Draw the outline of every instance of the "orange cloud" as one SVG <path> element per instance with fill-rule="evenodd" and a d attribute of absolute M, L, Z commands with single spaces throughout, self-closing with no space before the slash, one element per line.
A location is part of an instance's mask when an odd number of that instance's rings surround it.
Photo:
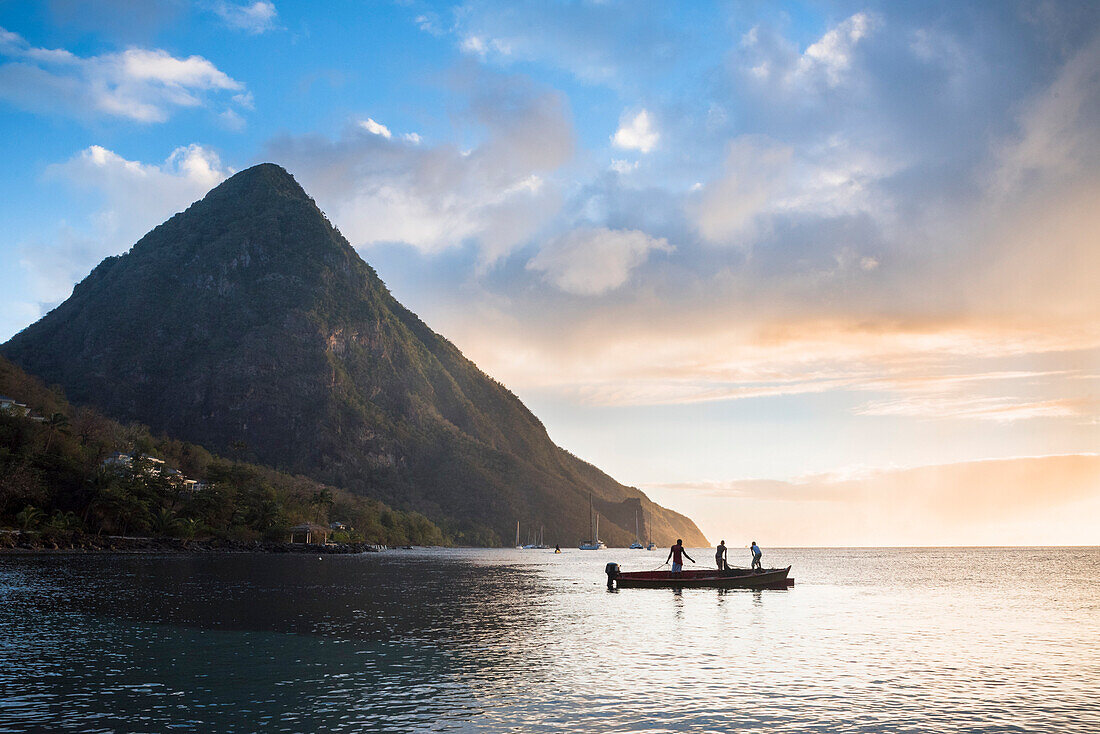
<path fill-rule="evenodd" d="M 667 502 L 696 518 L 707 537 L 765 537 L 771 545 L 883 545 L 1100 544 L 1100 526 L 1095 521 L 1100 504 L 1100 454 L 1075 454 L 978 461 L 899 469 L 862 470 L 850 476 L 831 474 L 809 476 L 796 481 L 754 480 L 671 484 L 644 488 L 659 501 Z"/>

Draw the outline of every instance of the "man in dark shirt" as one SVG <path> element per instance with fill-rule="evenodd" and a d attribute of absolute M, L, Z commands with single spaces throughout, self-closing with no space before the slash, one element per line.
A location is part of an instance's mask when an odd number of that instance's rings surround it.
<path fill-rule="evenodd" d="M 677 539 L 676 544 L 671 547 L 669 555 L 666 559 L 666 564 L 671 558 L 672 562 L 672 573 L 678 573 L 683 570 L 682 558 L 686 557 L 695 564 L 695 561 L 687 553 L 682 544 L 682 539 Z"/>
<path fill-rule="evenodd" d="M 715 557 L 718 570 L 728 570 L 727 555 L 727 549 L 723 539 L 717 547 Z"/>

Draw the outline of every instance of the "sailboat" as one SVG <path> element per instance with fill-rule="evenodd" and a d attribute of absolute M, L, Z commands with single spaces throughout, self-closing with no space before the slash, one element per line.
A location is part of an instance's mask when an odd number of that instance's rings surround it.
<path fill-rule="evenodd" d="M 547 549 L 548 547 L 544 542 L 544 526 L 540 526 L 540 530 L 538 536 L 535 541 L 522 546 L 523 549 Z"/>
<path fill-rule="evenodd" d="M 521 549 L 524 547 L 520 545 L 520 521 L 517 520 L 516 534 L 515 549 Z"/>
<path fill-rule="evenodd" d="M 641 544 L 640 540 L 638 520 L 638 513 L 636 509 L 636 537 L 635 541 L 630 544 L 629 549 L 643 549 L 646 547 Z"/>
<path fill-rule="evenodd" d="M 593 536 L 594 540 L 584 541 L 579 546 L 579 550 L 600 550 L 608 548 L 599 538 L 598 531 L 599 516 L 597 512 L 595 515 L 595 527 L 593 531 Z M 590 492 L 590 526 L 592 521 L 592 497 Z"/>

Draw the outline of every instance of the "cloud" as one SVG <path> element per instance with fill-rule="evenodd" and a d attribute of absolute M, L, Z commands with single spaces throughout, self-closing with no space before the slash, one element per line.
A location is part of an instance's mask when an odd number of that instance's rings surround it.
<path fill-rule="evenodd" d="M 130 48 L 121 52 L 83 58 L 63 49 L 33 48 L 19 35 L 0 28 L 0 55 L 10 60 L 0 66 L 0 97 L 26 110 L 39 113 L 63 114 L 84 118 L 101 116 L 116 117 L 144 123 L 165 122 L 176 109 L 203 107 L 211 96 L 226 92 L 244 93 L 245 85 L 231 78 L 202 56 L 179 58 L 159 49 Z"/>
<path fill-rule="evenodd" d="M 613 144 L 617 147 L 625 149 L 637 150 L 643 153 L 648 153 L 657 145 L 660 136 L 657 131 L 653 129 L 650 113 L 644 109 L 631 116 L 624 113 L 619 127 L 612 137 Z"/>
<path fill-rule="evenodd" d="M 743 70 L 747 78 L 759 84 L 769 85 L 773 90 L 788 93 L 828 92 L 850 81 L 855 66 L 860 44 L 881 24 L 876 16 L 860 11 L 829 29 L 817 40 L 800 53 L 794 43 L 772 33 L 769 29 L 755 26 L 741 38 L 740 49 L 744 56 Z M 916 53 L 925 53 L 928 43 L 914 46 Z"/>
<path fill-rule="evenodd" d="M 1075 53 L 1064 65 L 1046 90 L 1031 100 L 1019 117 L 1019 133 L 1005 141 L 997 151 L 999 165 L 995 174 L 996 192 L 1002 194 L 1020 187 L 1079 177 L 1080 173 L 1094 171 L 1100 149 L 1096 136 L 1100 111 L 1100 79 L 1095 71 L 1100 65 L 1100 33 L 1092 42 Z"/>
<path fill-rule="evenodd" d="M 721 243 L 734 241 L 751 228 L 757 216 L 774 206 L 776 197 L 787 188 L 793 154 L 792 148 L 758 139 L 740 138 L 729 144 L 723 177 L 702 189 L 699 198 L 691 207 L 693 217 L 701 235 L 708 241 Z"/>
<path fill-rule="evenodd" d="M 449 23 L 443 23 L 435 12 L 419 14 L 414 21 L 423 30 L 434 35 L 450 34 L 457 39 L 460 49 L 486 62 L 505 66 L 521 62 L 531 62 L 565 70 L 586 83 L 610 84 L 616 86 L 645 86 L 663 69 L 669 68 L 692 21 L 672 6 L 648 4 L 643 12 L 626 12 L 616 3 L 589 2 L 558 6 L 537 3 L 520 5 L 494 0 L 467 0 L 454 8 Z"/>
<path fill-rule="evenodd" d="M 419 136 L 392 136 L 387 128 L 372 120 L 348 129 L 336 141 L 315 136 L 278 138 L 268 144 L 268 155 L 291 169 L 356 246 L 400 242 L 426 253 L 437 253 L 474 242 L 481 267 L 492 264 L 525 242 L 561 208 L 560 194 L 547 177 L 572 159 L 575 139 L 564 98 L 556 92 L 540 89 L 519 78 L 489 75 L 471 89 L 467 116 L 473 130 L 482 135 L 481 142 L 467 152 L 452 144 L 422 145 Z"/>
<path fill-rule="evenodd" d="M 672 501 L 699 521 L 702 531 L 712 537 L 766 537 L 771 545 L 967 545 L 1008 544 L 1097 544 L 1100 535 L 1088 512 L 1100 506 L 1100 455 L 1084 454 L 1015 457 L 904 468 L 858 468 L 852 472 L 808 475 L 792 481 L 756 480 L 693 482 L 645 486 L 646 492 L 664 502 Z"/>
<path fill-rule="evenodd" d="M 87 222 L 76 225 L 63 221 L 48 240 L 40 239 L 24 242 L 20 247 L 20 266 L 25 269 L 35 295 L 44 305 L 54 304 L 67 296 L 75 282 L 82 278 L 104 257 L 124 252 L 150 229 L 202 196 L 211 188 L 232 173 L 213 151 L 195 144 L 175 149 L 162 164 L 149 164 L 128 160 L 101 146 L 91 146 L 65 162 L 48 166 L 45 176 L 47 181 L 55 181 L 94 196 L 100 206 Z"/>
<path fill-rule="evenodd" d="M 631 162 L 626 160 L 614 159 L 609 167 L 613 171 L 621 175 L 625 175 L 638 169 L 639 165 L 638 161 Z"/>
<path fill-rule="evenodd" d="M 852 67 L 852 57 L 856 46 L 872 29 L 874 22 L 871 16 L 865 13 L 857 13 L 828 31 L 817 41 L 809 46 L 799 60 L 796 71 L 797 75 L 802 77 L 821 76 L 830 87 L 838 86 L 843 80 L 844 74 Z"/>
<path fill-rule="evenodd" d="M 871 402 L 857 409 L 856 413 L 862 415 L 893 416 L 944 419 L 978 419 L 1002 422 L 1009 422 L 1039 418 L 1059 418 L 1098 413 L 1096 404 L 1082 399 L 1062 399 L 1033 401 L 1010 396 L 994 397 L 948 396 L 922 396 L 917 398 L 908 398 Z"/>
<path fill-rule="evenodd" d="M 563 291 L 580 295 L 596 295 L 619 288 L 626 283 L 632 271 L 644 263 L 652 252 L 670 252 L 674 249 L 664 238 L 656 239 L 636 230 L 612 230 L 605 228 L 587 228 L 572 231 L 549 241 L 527 265 L 528 270 L 539 272 L 550 282 Z"/>
<path fill-rule="evenodd" d="M 392 138 L 392 133 L 386 126 L 381 124 L 370 118 L 359 123 L 360 127 L 372 134 L 381 136 L 387 139 Z"/>
<path fill-rule="evenodd" d="M 254 2 L 242 4 L 222 1 L 213 3 L 212 10 L 225 22 L 228 27 L 255 35 L 277 29 L 277 10 L 272 2 L 265 0 L 258 0 Z"/>

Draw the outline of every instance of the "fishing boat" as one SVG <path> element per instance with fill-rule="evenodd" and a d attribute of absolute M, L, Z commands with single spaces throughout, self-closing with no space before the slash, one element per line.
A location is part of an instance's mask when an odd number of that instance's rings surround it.
<path fill-rule="evenodd" d="M 736 568 L 725 570 L 687 570 L 676 573 L 666 570 L 631 572 L 622 572 L 616 563 L 608 563 L 605 569 L 608 577 L 608 588 L 697 588 L 784 589 L 794 585 L 794 579 L 789 577 L 790 566 L 784 568 L 755 570 Z"/>
<path fill-rule="evenodd" d="M 582 541 L 578 548 L 581 550 L 603 550 L 608 547 L 599 538 L 598 528 L 599 522 L 599 514 L 595 513 L 595 525 L 592 536 L 595 540 Z M 590 530 L 592 530 L 591 526 L 593 510 L 592 505 L 592 496 L 590 492 Z"/>

